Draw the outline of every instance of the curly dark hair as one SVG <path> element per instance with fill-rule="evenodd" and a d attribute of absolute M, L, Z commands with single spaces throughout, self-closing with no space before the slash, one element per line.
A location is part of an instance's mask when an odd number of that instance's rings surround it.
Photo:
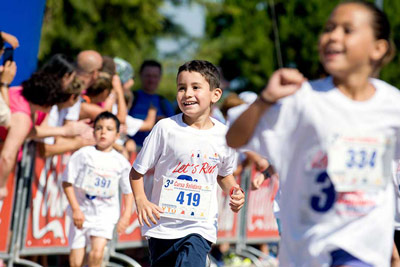
<path fill-rule="evenodd" d="M 110 92 L 112 88 L 112 78 L 110 74 L 106 72 L 99 72 L 99 75 L 97 79 L 93 85 L 86 89 L 86 95 L 91 96 L 96 96 L 107 90 Z"/>
<path fill-rule="evenodd" d="M 22 94 L 25 99 L 31 103 L 44 107 L 47 107 L 67 101 L 71 95 L 71 94 L 64 92 L 61 80 L 57 74 L 53 73 L 49 73 L 41 71 L 37 71 L 27 80 L 22 83 L 23 91 L 22 89 Z"/>
<path fill-rule="evenodd" d="M 70 74 L 75 71 L 75 67 L 71 58 L 70 59 L 67 55 L 61 54 L 55 54 L 46 62 L 40 70 L 44 72 L 52 73 L 57 74 L 59 78 L 63 78 L 65 74 Z"/>
<path fill-rule="evenodd" d="M 216 67 L 211 63 L 207 61 L 203 60 L 194 60 L 187 62 L 181 66 L 180 65 L 177 75 L 177 79 L 179 75 L 179 74 L 184 71 L 193 72 L 197 72 L 201 74 L 206 80 L 209 84 L 210 86 L 210 90 L 212 90 L 216 88 L 220 88 L 220 73 Z"/>
<path fill-rule="evenodd" d="M 110 112 L 106 111 L 105 111 L 101 113 L 95 118 L 93 125 L 94 128 L 96 128 L 97 123 L 101 120 L 108 119 L 113 119 L 116 125 L 116 130 L 118 134 L 120 126 L 120 122 L 119 120 L 115 115 Z"/>

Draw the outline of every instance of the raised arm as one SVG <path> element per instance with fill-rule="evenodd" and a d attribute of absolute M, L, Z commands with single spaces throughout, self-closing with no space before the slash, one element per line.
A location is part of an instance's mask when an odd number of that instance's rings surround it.
<path fill-rule="evenodd" d="M 237 118 L 229 129 L 226 136 L 227 143 L 230 147 L 237 148 L 247 144 L 253 134 L 255 129 L 258 124 L 261 117 L 265 111 L 273 105 L 272 103 L 267 103 L 263 101 L 259 98 L 249 106 L 247 110 L 245 111 Z"/>
<path fill-rule="evenodd" d="M 227 142 L 228 145 L 234 148 L 240 147 L 248 143 L 262 115 L 281 98 L 294 94 L 301 86 L 305 79 L 299 71 L 295 69 L 281 69 L 273 73 L 267 85 L 261 93 L 259 98 L 244 112 L 241 115 L 233 124 L 230 128 L 226 136 Z"/>
<path fill-rule="evenodd" d="M 143 122 L 142 126 L 140 127 L 139 131 L 150 131 L 153 127 L 156 121 L 157 109 L 153 106 L 151 106 L 148 111 L 147 115 L 144 121 Z"/>
<path fill-rule="evenodd" d="M 115 91 L 117 98 L 117 106 L 118 108 L 117 115 L 116 115 L 119 120 L 121 124 L 125 123 L 126 118 L 127 114 L 127 109 L 125 101 L 124 94 L 121 82 L 119 77 L 117 74 L 113 76 L 112 80 L 113 88 Z"/>

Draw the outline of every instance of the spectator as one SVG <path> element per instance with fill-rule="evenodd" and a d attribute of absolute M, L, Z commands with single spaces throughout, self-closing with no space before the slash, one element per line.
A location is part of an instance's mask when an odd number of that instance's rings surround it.
<path fill-rule="evenodd" d="M 8 106 L 9 103 L 8 98 L 8 88 L 10 84 L 14 78 L 16 73 L 16 65 L 14 61 L 6 61 L 4 66 L 0 66 L 0 125 L 8 127 L 10 120 L 11 115 L 10 110 Z M 2 55 L 4 51 L 4 43 L 2 38 L 0 38 L 0 55 Z"/>
<path fill-rule="evenodd" d="M 17 38 L 13 35 L 2 31 L 0 33 L 0 39 L 4 41 L 5 42 L 9 43 L 12 47 L 14 49 L 18 48 L 19 46 L 19 42 Z"/>
<path fill-rule="evenodd" d="M 114 107 L 114 113 L 122 123 L 124 123 L 127 115 L 126 106 L 122 86 L 118 75 L 111 76 L 108 72 L 100 72 L 98 78 L 92 86 L 88 88 L 81 104 L 80 117 L 81 119 L 85 118 L 89 118 L 93 121 L 96 116 L 105 111 L 109 111 L 112 112 Z"/>
<path fill-rule="evenodd" d="M 77 76 L 80 80 L 84 82 L 85 88 L 87 88 L 92 85 L 93 85 L 98 76 L 98 73 L 102 67 L 103 61 L 102 57 L 97 51 L 91 50 L 84 50 L 79 53 L 77 57 Z"/>
<path fill-rule="evenodd" d="M 64 92 L 69 95 L 66 101 L 53 106 L 45 120 L 40 126 L 36 126 L 35 128 L 44 127 L 62 127 L 66 122 L 66 127 L 73 125 L 75 130 L 80 134 L 88 133 L 88 138 L 85 138 L 80 135 L 79 136 L 69 137 L 57 136 L 56 138 L 52 136 L 44 138 L 38 142 L 39 151 L 41 155 L 46 157 L 67 152 L 68 151 L 77 150 L 83 146 L 93 144 L 92 129 L 85 121 L 81 122 L 76 122 L 78 117 L 74 118 L 74 121 L 66 121 L 69 108 L 76 103 L 83 88 L 83 83 L 78 80 L 75 76 L 75 69 L 71 59 L 62 54 L 56 54 L 43 66 L 42 71 L 57 74 L 58 78 L 63 79 L 63 83 L 66 88 Z M 72 78 L 72 82 L 68 80 Z"/>
<path fill-rule="evenodd" d="M 56 54 L 42 67 L 41 71 L 44 72 L 54 74 L 57 78 L 61 80 L 65 95 L 66 101 L 57 105 L 52 107 L 49 116 L 47 116 L 43 123 L 33 128 L 30 134 L 31 137 L 40 138 L 58 136 L 73 136 L 78 135 L 89 130 L 86 121 L 76 122 L 79 118 L 79 114 L 71 114 L 71 106 L 76 107 L 75 103 L 76 103 L 80 94 L 83 89 L 83 83 L 79 81 L 76 76 L 76 72 L 71 60 L 65 54 Z M 68 122 L 64 125 L 64 120 Z M 54 128 L 57 126 L 62 126 L 62 127 Z"/>
<path fill-rule="evenodd" d="M 161 65 L 159 62 L 152 60 L 147 60 L 142 63 L 140 70 L 140 76 L 142 84 L 142 89 L 135 92 L 132 106 L 129 111 L 129 115 L 133 117 L 138 118 L 143 120 L 147 116 L 150 106 L 153 105 L 157 110 L 157 119 L 168 117 L 174 115 L 174 111 L 172 106 L 169 101 L 165 98 L 157 94 L 158 87 L 161 79 L 162 69 Z M 145 138 L 150 132 L 138 132 L 133 138 L 137 145 L 141 147 Z"/>
<path fill-rule="evenodd" d="M 23 82 L 22 86 L 9 88 L 10 109 L 12 113 L 11 118 L 11 123 L 8 129 L 0 126 L 0 139 L 4 141 L 4 145 L 0 155 L 0 200 L 7 196 L 7 192 L 6 185 L 8 177 L 14 167 L 19 149 L 28 135 L 31 129 L 34 124 L 40 124 L 53 105 L 65 102 L 70 95 L 64 92 L 62 81 L 57 75 L 40 71 L 35 73 L 27 80 Z"/>

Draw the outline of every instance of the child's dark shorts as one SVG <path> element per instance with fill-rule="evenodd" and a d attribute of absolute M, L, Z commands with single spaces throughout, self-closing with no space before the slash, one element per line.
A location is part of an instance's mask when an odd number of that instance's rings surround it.
<path fill-rule="evenodd" d="M 206 265 L 207 255 L 211 248 L 211 242 L 208 241 L 199 234 L 191 234 L 182 238 L 176 239 L 167 239 L 149 238 L 149 246 L 151 262 L 151 267 L 170 267 L 174 266 L 179 267 L 205 267 Z"/>

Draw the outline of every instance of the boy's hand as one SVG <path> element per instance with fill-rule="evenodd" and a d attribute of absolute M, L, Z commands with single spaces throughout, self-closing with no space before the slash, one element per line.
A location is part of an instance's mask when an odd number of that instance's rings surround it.
<path fill-rule="evenodd" d="M 232 211 L 234 212 L 238 212 L 243 206 L 245 201 L 245 197 L 244 193 L 240 187 L 239 185 L 235 185 L 232 189 L 233 189 L 232 193 L 230 195 L 230 204 L 229 202 Z"/>
<path fill-rule="evenodd" d="M 16 68 L 16 63 L 13 61 L 6 61 L 4 65 L 0 70 L 1 74 L 0 78 L 0 82 L 10 84 L 13 80 L 16 74 L 17 66 Z"/>
<path fill-rule="evenodd" d="M 85 217 L 83 212 L 79 209 L 73 211 L 73 218 L 74 224 L 78 229 L 82 229 L 84 221 L 85 221 Z"/>
<path fill-rule="evenodd" d="M 261 173 L 257 173 L 253 180 L 252 179 L 251 186 L 251 190 L 255 190 L 259 189 L 262 184 L 263 183 L 265 179 L 263 178 L 265 178 L 263 174 Z"/>
<path fill-rule="evenodd" d="M 117 230 L 118 234 L 120 234 L 124 233 L 126 229 L 129 225 L 129 221 L 130 217 L 128 216 L 121 216 L 117 224 Z"/>
<path fill-rule="evenodd" d="M 120 78 L 118 74 L 114 74 L 116 75 L 113 75 L 112 80 L 112 84 L 113 88 L 116 92 L 120 92 L 123 93 L 123 90 Z"/>
<path fill-rule="evenodd" d="M 71 137 L 84 134 L 91 130 L 93 128 L 88 124 L 90 121 L 90 119 L 81 119 L 83 120 L 75 121 L 70 121 L 63 126 L 64 130 L 64 136 L 67 137 Z"/>
<path fill-rule="evenodd" d="M 272 104 L 282 98 L 293 94 L 300 88 L 302 83 L 306 80 L 302 74 L 296 69 L 283 68 L 278 70 L 273 73 L 267 85 L 261 93 L 260 97 L 265 101 L 263 102 L 268 102 Z"/>
<path fill-rule="evenodd" d="M 150 219 L 153 224 L 157 224 L 157 222 L 153 215 L 155 215 L 158 221 L 160 218 L 160 213 L 164 213 L 163 212 L 162 208 L 149 201 L 146 199 L 139 199 L 141 200 L 136 200 L 137 211 L 138 215 L 138 219 L 141 226 L 143 226 L 143 220 L 150 228 L 151 226 L 149 219 Z"/>

